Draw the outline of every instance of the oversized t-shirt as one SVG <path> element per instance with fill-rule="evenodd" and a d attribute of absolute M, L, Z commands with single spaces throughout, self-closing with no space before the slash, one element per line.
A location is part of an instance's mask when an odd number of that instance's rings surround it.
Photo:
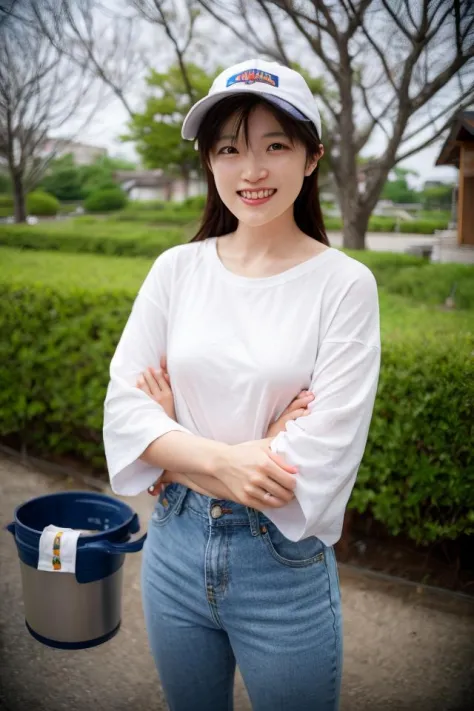
<path fill-rule="evenodd" d="M 366 445 L 379 376 L 381 350 L 377 283 L 368 267 L 333 247 L 279 274 L 258 278 L 239 275 L 226 268 L 218 255 L 216 237 L 171 247 L 158 256 L 142 284 L 110 364 L 110 377 L 104 405 L 104 445 L 111 486 L 114 493 L 133 496 L 147 489 L 164 471 L 139 459 L 150 443 L 173 429 L 230 444 L 265 438 L 267 430 L 303 388 L 315 393 L 308 414 L 288 422 L 269 447 L 299 469 L 294 500 L 279 508 L 261 509 L 292 542 L 314 535 L 330 546 L 340 538 L 345 510 Z M 149 366 L 159 369 L 161 355 L 166 353 L 177 421 L 170 419 L 161 406 L 136 387 L 137 377 Z"/>

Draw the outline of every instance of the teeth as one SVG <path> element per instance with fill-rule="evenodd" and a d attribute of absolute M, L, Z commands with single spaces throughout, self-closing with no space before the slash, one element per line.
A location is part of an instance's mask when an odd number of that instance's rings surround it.
<path fill-rule="evenodd" d="M 241 191 L 241 195 L 247 199 L 261 199 L 265 197 L 267 197 L 274 194 L 275 190 L 263 190 L 259 191 L 251 191 L 253 192 L 247 191 Z"/>

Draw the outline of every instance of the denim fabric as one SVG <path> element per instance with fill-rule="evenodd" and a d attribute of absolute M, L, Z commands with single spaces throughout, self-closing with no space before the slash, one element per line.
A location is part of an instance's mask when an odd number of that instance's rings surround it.
<path fill-rule="evenodd" d="M 159 497 L 152 515 L 143 552 L 141 580 L 144 612 L 150 646 L 170 711 L 232 711 L 234 676 L 237 663 L 255 711 L 336 711 L 339 705 L 342 665 L 342 620 L 339 582 L 334 551 L 313 536 L 298 542 L 289 541 L 269 519 L 260 512 L 231 501 L 206 497 L 178 483 L 171 483 Z"/>

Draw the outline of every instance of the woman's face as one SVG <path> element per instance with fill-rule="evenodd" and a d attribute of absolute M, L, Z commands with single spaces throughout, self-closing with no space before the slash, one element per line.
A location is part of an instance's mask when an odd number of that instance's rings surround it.
<path fill-rule="evenodd" d="M 323 152 L 323 148 L 320 144 L 320 154 L 306 166 L 306 150 L 304 145 L 300 143 L 292 144 L 289 138 L 284 134 L 282 126 L 267 108 L 259 104 L 250 115 L 248 123 L 249 147 L 245 145 L 242 126 L 235 146 L 231 145 L 231 136 L 235 119 L 231 116 L 221 129 L 221 133 L 209 156 L 209 162 L 214 178 L 217 190 L 223 202 L 239 221 L 252 226 L 259 226 L 275 219 L 290 210 L 293 215 L 293 205 L 301 189 L 304 177 L 311 174 Z M 272 196 L 267 197 L 269 189 Z"/>

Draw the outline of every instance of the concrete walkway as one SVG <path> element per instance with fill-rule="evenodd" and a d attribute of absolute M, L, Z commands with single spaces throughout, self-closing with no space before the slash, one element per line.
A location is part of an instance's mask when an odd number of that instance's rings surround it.
<path fill-rule="evenodd" d="M 340 572 L 345 622 L 345 655 L 341 711 L 413 711 L 465 711 L 474 708 L 474 602 L 458 599 L 449 595 L 420 592 L 413 586 L 383 582 L 341 566 Z M 0 709 L 7 711 L 30 709 L 37 711 L 157 711 L 167 708 L 148 647 L 141 606 L 139 583 L 140 553 L 126 556 L 122 627 L 118 635 L 106 644 L 90 650 L 68 652 L 49 648 L 38 643 L 28 634 L 24 625 L 21 584 L 16 547 L 10 534 L 2 530 L 0 536 Z M 3 527 L 12 520 L 15 507 L 36 496 L 55 491 L 85 488 L 69 478 L 44 474 L 4 456 L 0 460 L 0 522 Z M 146 493 L 138 497 L 123 499 L 139 513 L 144 529 L 155 500 Z M 237 672 L 235 688 L 235 711 L 250 711 L 249 701 L 241 678 Z M 288 711 L 318 711 L 314 709 L 288 709 Z"/>

